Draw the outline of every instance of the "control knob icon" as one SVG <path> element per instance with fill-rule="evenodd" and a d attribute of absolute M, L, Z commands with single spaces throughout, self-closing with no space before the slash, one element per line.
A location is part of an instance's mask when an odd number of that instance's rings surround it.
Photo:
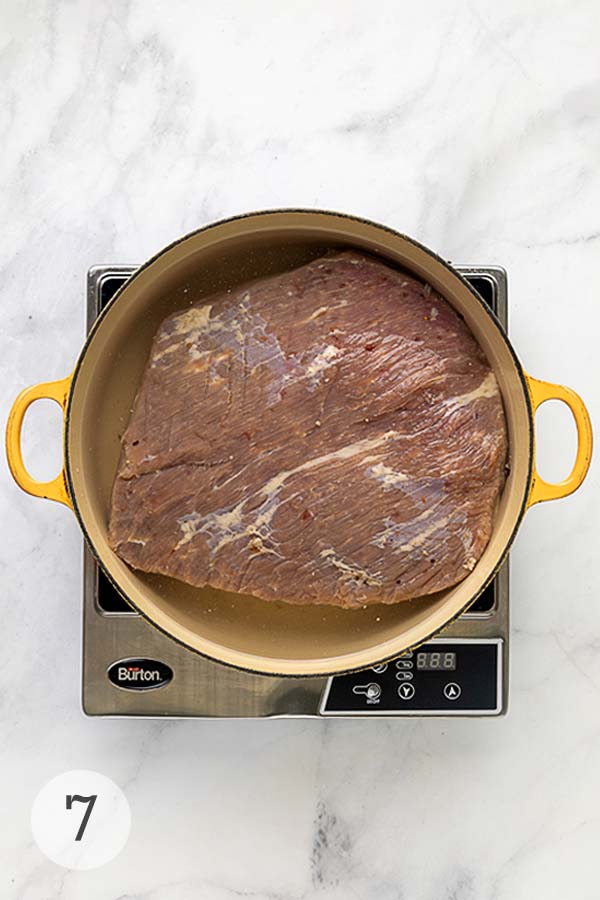
<path fill-rule="evenodd" d="M 374 682 L 372 682 L 366 685 L 355 685 L 352 690 L 355 695 L 364 695 L 367 699 L 367 701 L 374 702 L 379 700 L 382 692 L 381 686 Z"/>

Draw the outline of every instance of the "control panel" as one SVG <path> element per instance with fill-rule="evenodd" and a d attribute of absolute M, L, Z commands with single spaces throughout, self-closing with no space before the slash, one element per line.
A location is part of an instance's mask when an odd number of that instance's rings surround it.
<path fill-rule="evenodd" d="M 470 638 L 434 640 L 392 661 L 380 664 L 359 672 L 330 678 L 321 703 L 320 714 L 326 716 L 352 716 L 377 715 L 396 716 L 419 715 L 499 715 L 502 710 L 503 641 L 499 639 Z"/>

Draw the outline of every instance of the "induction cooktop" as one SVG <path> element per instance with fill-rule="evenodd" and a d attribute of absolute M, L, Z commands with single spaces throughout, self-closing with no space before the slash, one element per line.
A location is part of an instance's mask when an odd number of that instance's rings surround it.
<path fill-rule="evenodd" d="M 333 677 L 307 678 L 261 676 L 236 670 L 207 659 L 173 641 L 142 618 L 122 598 L 101 571 L 88 548 L 84 546 L 84 576 L 82 706 L 88 716 L 231 718 L 266 717 L 498 716 L 506 713 L 508 696 L 509 573 L 508 560 L 493 581 L 472 606 L 433 640 L 392 662 L 383 663 L 360 672 Z M 87 329 L 125 281 L 135 272 L 137 266 L 99 265 L 89 270 L 87 282 Z M 495 266 L 455 266 L 507 327 L 507 278 L 505 270 Z"/>

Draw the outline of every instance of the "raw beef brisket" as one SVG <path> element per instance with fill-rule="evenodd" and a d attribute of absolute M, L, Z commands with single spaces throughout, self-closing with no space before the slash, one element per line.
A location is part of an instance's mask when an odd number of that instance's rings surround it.
<path fill-rule="evenodd" d="M 120 557 L 137 569 L 168 575 L 187 582 L 296 603 L 322 603 L 350 607 L 405 600 L 453 586 L 472 570 L 490 538 L 495 507 L 503 485 L 506 445 L 504 412 L 496 380 L 485 358 L 463 321 L 431 287 L 364 254 L 347 251 L 330 254 L 293 271 L 268 277 L 203 301 L 166 319 L 159 328 L 122 443 L 122 456 L 114 486 L 110 524 L 110 543 Z"/>

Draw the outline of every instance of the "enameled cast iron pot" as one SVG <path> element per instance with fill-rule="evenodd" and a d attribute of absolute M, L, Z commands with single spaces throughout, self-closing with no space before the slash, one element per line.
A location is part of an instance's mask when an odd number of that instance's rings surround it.
<path fill-rule="evenodd" d="M 58 500 L 73 509 L 92 550 L 110 580 L 134 608 L 158 628 L 191 649 L 226 664 L 261 673 L 289 675 L 330 674 L 359 669 L 401 654 L 427 640 L 470 606 L 494 576 L 506 556 L 526 509 L 537 502 L 563 497 L 579 487 L 589 467 L 592 445 L 591 421 L 581 398 L 568 388 L 533 379 L 525 373 L 501 325 L 468 283 L 440 258 L 411 239 L 372 222 L 331 212 L 285 210 L 257 213 L 226 220 L 192 233 L 163 250 L 131 276 L 94 324 L 71 376 L 63 380 L 29 387 L 16 399 L 7 424 L 7 456 L 12 475 L 21 488 L 33 495 Z M 426 599 L 350 611 L 320 606 L 293 606 L 192 587 L 171 579 L 135 572 L 118 558 L 107 543 L 110 494 L 120 453 L 119 437 L 125 428 L 155 331 L 163 318 L 186 303 L 241 281 L 299 265 L 333 247 L 356 247 L 376 254 L 431 284 L 464 318 L 492 365 L 501 389 L 509 433 L 510 470 L 488 547 L 472 572 L 459 585 Z M 51 482 L 43 483 L 33 480 L 23 465 L 19 436 L 26 408 L 38 398 L 53 398 L 64 410 L 64 470 Z M 534 415 L 540 404 L 551 398 L 567 403 L 577 424 L 578 452 L 571 474 L 560 484 L 546 483 L 535 471 Z"/>

